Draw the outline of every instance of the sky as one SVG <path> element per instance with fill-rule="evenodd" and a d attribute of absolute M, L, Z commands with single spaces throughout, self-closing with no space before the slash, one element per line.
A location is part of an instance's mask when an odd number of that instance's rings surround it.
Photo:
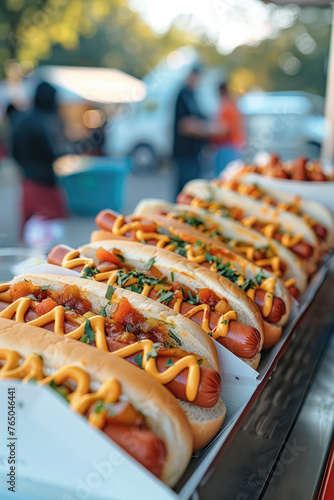
<path fill-rule="evenodd" d="M 238 46 L 244 44 L 255 44 L 266 38 L 277 38 L 281 30 L 292 26 L 298 12 L 298 7 L 294 6 L 279 8 L 273 5 L 267 5 L 258 0 L 129 0 L 129 5 L 132 10 L 139 13 L 143 20 L 157 33 L 164 34 L 170 27 L 174 23 L 189 32 L 194 41 L 200 41 L 201 36 L 204 32 L 216 46 L 218 51 L 224 54 L 229 54 Z"/>

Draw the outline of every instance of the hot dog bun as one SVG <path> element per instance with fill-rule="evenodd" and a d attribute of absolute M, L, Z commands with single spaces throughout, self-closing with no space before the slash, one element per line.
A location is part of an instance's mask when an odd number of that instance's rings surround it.
<path fill-rule="evenodd" d="M 136 293 L 124 289 L 116 288 L 114 293 L 118 300 L 125 296 L 130 304 L 146 318 L 152 318 L 166 322 L 173 325 L 173 331 L 182 341 L 182 348 L 188 352 L 196 354 L 206 359 L 208 367 L 212 368 L 219 372 L 219 364 L 217 352 L 213 341 L 198 325 L 164 305 Z M 110 305 L 105 297 L 108 285 L 89 280 L 58 275 L 25 274 L 14 278 L 9 284 L 19 283 L 25 280 L 31 281 L 33 285 L 42 286 L 50 285 L 49 291 L 60 291 L 66 285 L 75 284 L 80 290 L 81 296 L 88 299 L 92 305 L 92 312 L 98 314 L 102 307 L 106 306 L 107 318 L 115 304 Z M 199 449 L 208 443 L 218 431 L 222 424 L 225 417 L 226 409 L 223 401 L 219 400 L 217 404 L 211 408 L 203 408 L 180 401 L 191 425 L 194 437 L 194 448 Z"/>
<path fill-rule="evenodd" d="M 187 234 L 195 240 L 199 240 L 206 244 L 214 247 L 223 248 L 227 259 L 232 262 L 235 268 L 247 278 L 255 279 L 256 274 L 260 272 L 260 268 L 248 260 L 232 251 L 227 250 L 224 246 L 209 238 L 202 235 L 204 234 L 187 227 Z M 271 345 L 272 340 L 281 336 L 282 332 L 282 327 L 288 319 L 291 309 L 291 297 L 282 280 L 276 279 L 274 294 L 282 299 L 285 304 L 286 311 L 279 322 L 275 325 L 271 325 L 265 321 L 264 324 L 264 330 L 269 336 L 268 342 L 264 341 L 264 345 Z M 91 243 L 107 240 L 110 239 L 124 241 L 129 240 L 126 237 L 114 235 L 111 231 L 99 230 L 91 233 Z M 156 216 L 150 216 L 149 218 L 164 226 L 173 227 L 173 232 L 181 236 L 185 233 L 184 224 Z M 264 269 L 261 271 L 265 277 L 275 277 L 271 273 Z M 255 362 L 251 366 L 257 366 Z"/>
<path fill-rule="evenodd" d="M 305 222 L 297 216 L 289 212 L 285 212 L 281 210 L 254 199 L 229 190 L 219 186 L 219 187 L 208 181 L 199 179 L 188 182 L 185 186 L 183 191 L 187 194 L 197 197 L 203 200 L 211 199 L 228 207 L 242 207 L 246 216 L 255 214 L 260 219 L 269 222 L 278 221 L 281 227 L 286 231 L 293 234 L 299 233 L 303 235 L 304 241 L 317 248 L 317 241 L 313 232 Z"/>
<path fill-rule="evenodd" d="M 256 248 L 264 247 L 269 245 L 285 264 L 286 268 L 284 276 L 287 279 L 295 278 L 296 284 L 301 293 L 305 291 L 307 284 L 307 275 L 300 266 L 299 260 L 295 254 L 276 240 L 269 238 L 231 218 L 227 217 L 223 218 L 202 209 L 188 205 L 174 204 L 155 199 L 145 199 L 140 201 L 135 210 L 134 213 L 145 217 L 159 213 L 161 211 L 178 215 L 184 213 L 189 214 L 189 213 L 203 221 L 209 227 L 213 226 L 226 238 L 247 243 Z"/>
<path fill-rule="evenodd" d="M 126 262 L 139 269 L 144 269 L 148 260 L 154 257 L 154 266 L 158 268 L 169 280 L 172 280 L 171 273 L 173 271 L 175 281 L 179 281 L 183 284 L 193 287 L 207 287 L 214 291 L 218 296 L 226 298 L 233 308 L 235 307 L 238 311 L 239 321 L 246 323 L 258 329 L 263 337 L 263 328 L 261 315 L 255 305 L 241 289 L 225 278 L 189 260 L 182 256 L 163 249 L 127 240 L 123 240 L 118 243 L 113 240 L 92 243 L 79 247 L 80 253 L 85 256 L 94 258 L 97 249 L 101 246 L 107 250 L 117 247 L 121 250 Z"/>
<path fill-rule="evenodd" d="M 143 372 L 118 357 L 110 356 L 106 352 L 91 348 L 85 344 L 68 338 L 64 339 L 56 334 L 37 327 L 0 318 L 0 347 L 16 350 L 23 358 L 32 353 L 40 354 L 43 358 L 43 365 L 52 373 L 66 364 L 77 365 L 89 374 L 91 382 L 100 385 L 109 377 L 113 377 L 121 383 L 122 394 L 126 396 L 136 409 L 143 413 L 153 433 L 162 439 L 166 447 L 167 455 L 162 478 L 168 485 L 173 486 L 181 476 L 186 468 L 192 453 L 193 446 L 191 429 L 185 416 L 176 400 L 167 389 Z"/>
<path fill-rule="evenodd" d="M 262 317 L 258 309 L 245 292 L 238 287 L 233 283 L 225 278 L 189 260 L 182 256 L 166 250 L 151 246 L 127 240 L 118 241 L 112 240 L 88 244 L 79 248 L 80 254 L 86 257 L 92 258 L 96 260 L 96 252 L 100 246 L 109 251 L 116 247 L 121 250 L 122 254 L 125 259 L 125 263 L 140 270 L 144 270 L 147 263 L 150 259 L 154 259 L 154 266 L 167 277 L 170 282 L 177 281 L 193 289 L 200 288 L 208 288 L 214 292 L 219 298 L 225 298 L 228 302 L 231 308 L 237 312 L 237 317 L 238 321 L 254 327 L 259 331 L 262 339 L 261 346 L 264 339 Z M 242 359 L 256 370 L 261 356 L 257 354 L 254 358 L 248 359 Z"/>
<path fill-rule="evenodd" d="M 327 229 L 327 236 L 324 242 L 326 249 L 330 249 L 334 244 L 334 218 L 329 209 L 320 203 L 313 200 L 306 199 L 294 194 L 272 187 L 272 180 L 262 175 L 247 173 L 240 177 L 239 182 L 248 186 L 257 185 L 268 195 L 277 202 L 296 205 L 300 216 L 305 214 L 312 218 Z"/>
<path fill-rule="evenodd" d="M 283 326 L 286 322 L 290 314 L 291 308 L 291 300 L 289 292 L 282 281 L 274 276 L 273 274 L 265 269 L 261 268 L 241 255 L 238 254 L 225 245 L 220 243 L 198 231 L 180 222 L 158 215 L 144 217 L 144 218 L 155 222 L 159 225 L 168 229 L 172 234 L 188 241 L 200 241 L 206 245 L 209 249 L 217 248 L 224 256 L 224 260 L 232 263 L 233 267 L 245 277 L 254 280 L 259 271 L 267 278 L 271 277 L 276 279 L 274 292 L 276 296 L 282 299 L 285 304 L 285 312 L 281 318 L 276 324 L 278 326 Z M 228 287 L 231 282 L 226 278 L 222 277 L 224 283 Z"/>

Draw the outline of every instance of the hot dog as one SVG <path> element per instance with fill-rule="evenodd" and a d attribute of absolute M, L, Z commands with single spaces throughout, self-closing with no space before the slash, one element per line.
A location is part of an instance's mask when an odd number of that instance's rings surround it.
<path fill-rule="evenodd" d="M 320 246 L 325 248 L 326 252 L 330 247 L 333 240 L 333 231 L 334 225 L 333 218 L 329 211 L 319 203 L 301 198 L 266 185 L 265 182 L 262 186 L 261 178 L 256 180 L 250 175 L 244 175 L 239 179 L 232 179 L 228 181 L 216 182 L 216 185 L 238 192 L 243 196 L 254 198 L 283 212 L 289 212 L 299 218 L 291 221 L 294 226 L 300 225 L 300 218 L 302 219 L 302 224 L 306 223 L 314 233 Z M 305 158 L 297 160 L 291 167 L 295 173 L 299 170 L 298 177 L 302 180 L 306 180 L 304 175 L 311 175 L 316 180 L 321 181 L 325 180 L 323 174 L 317 170 L 310 174 L 305 163 Z M 288 248 L 303 259 L 310 259 L 314 252 L 313 245 L 305 241 Z M 276 231 L 273 237 L 279 241 L 282 241 L 282 234 Z M 187 193 L 187 204 L 192 203 L 191 196 Z M 263 225 L 257 228 L 257 230 L 263 230 Z"/>
<path fill-rule="evenodd" d="M 313 255 L 314 249 L 311 245 L 301 240 L 298 244 L 293 245 L 288 248 L 299 257 L 303 259 L 309 259 Z M 256 221 L 250 226 L 255 230 L 265 234 L 267 224 Z M 240 209 L 237 214 L 233 216 L 236 220 L 242 223 L 244 218 L 243 213 Z M 280 242 L 282 241 L 283 234 L 276 231 L 271 237 Z M 182 196 L 178 196 L 177 200 L 179 204 L 180 203 L 185 201 L 179 201 L 186 199 Z M 192 197 L 190 204 L 196 198 Z M 186 195 L 189 201 L 190 196 Z"/>
<path fill-rule="evenodd" d="M 159 215 L 182 223 L 192 227 L 236 252 L 243 255 L 257 265 L 269 271 L 286 282 L 289 287 L 294 286 L 300 293 L 299 286 L 302 291 L 306 288 L 307 274 L 300 269 L 299 260 L 289 249 L 277 243 L 275 239 L 266 237 L 253 229 L 246 227 L 231 217 L 223 218 L 197 207 L 174 204 L 154 199 L 143 199 L 137 206 L 135 210 L 136 215 L 146 216 Z M 252 187 L 256 192 L 256 187 Z"/>
<path fill-rule="evenodd" d="M 119 264 L 120 271 L 116 274 L 112 272 L 93 275 L 93 279 L 101 281 L 100 276 L 113 285 L 118 284 L 126 289 L 128 282 L 132 284 L 132 289 L 138 293 L 146 293 L 144 287 L 134 284 L 146 280 L 151 283 L 163 281 L 166 293 L 166 303 L 163 299 L 162 286 L 158 284 L 149 290 L 147 297 L 165 304 L 172 308 L 177 308 L 181 314 L 188 316 L 200 326 L 205 326 L 207 320 L 207 331 L 215 333 L 222 316 L 215 308 L 220 301 L 220 297 L 203 283 L 190 276 L 191 267 L 181 256 L 173 260 L 176 262 L 169 262 L 172 258 L 170 254 L 163 250 L 153 250 L 139 244 L 126 242 L 119 242 L 113 248 L 104 246 L 104 247 L 87 246 L 76 252 L 63 245 L 58 245 L 51 250 L 48 256 L 48 262 L 60 266 L 64 261 L 64 267 L 77 268 L 82 273 L 86 265 L 90 265 L 93 270 L 107 269 L 108 261 L 113 262 L 116 255 L 122 256 L 122 260 Z M 254 327 L 231 319 L 226 336 L 215 336 L 216 340 L 238 356 L 249 360 L 257 356 L 261 348 L 261 333 Z M 184 260 L 183 269 L 188 273 L 180 276 L 182 283 L 175 281 L 175 274 L 180 264 L 182 269 L 182 260 Z M 174 279 L 169 280 L 164 274 L 166 267 L 166 261 Z M 192 314 L 193 309 L 198 308 L 198 304 L 207 304 L 204 309 Z M 131 255 L 137 255 L 136 269 L 132 267 Z M 80 269 L 75 264 L 80 258 L 83 262 Z M 227 302 L 224 303 L 226 312 L 230 309 Z M 146 270 L 147 262 L 151 263 L 150 269 Z M 91 264 L 91 257 L 94 257 L 94 265 Z M 199 266 L 193 265 L 194 272 Z M 79 257 L 70 259 L 78 253 Z M 126 282 L 127 275 L 129 278 Z M 181 306 L 179 302 L 181 298 Z"/>
<path fill-rule="evenodd" d="M 139 216 L 136 216 L 136 227 L 134 236 L 137 240 L 146 242 L 147 244 L 162 247 L 187 257 L 222 276 L 226 276 L 228 280 L 238 284 L 244 290 L 248 288 L 247 293 L 254 299 L 254 295 L 257 294 L 258 287 L 255 281 L 255 274 L 261 270 L 256 266 L 250 266 L 248 261 L 240 256 L 229 250 L 224 246 L 217 244 L 212 240 L 197 231 L 190 229 L 185 232 L 184 225 L 175 221 L 167 220 L 163 217 L 157 216 L 151 217 L 156 223 L 156 232 L 144 233 L 138 225 Z M 109 227 L 109 232 L 102 236 L 104 240 L 110 237 L 123 237 L 124 231 L 131 231 L 131 218 L 115 217 L 115 212 L 105 210 L 98 215 L 97 222 L 104 227 Z M 284 302 L 275 313 L 275 318 L 280 310 L 283 314 L 280 319 L 280 324 L 286 320 L 289 314 L 290 308 L 290 303 L 288 295 L 285 288 L 278 280 L 273 279 L 269 282 L 278 288 L 282 295 L 281 298 Z M 254 277 L 254 281 L 248 278 L 245 281 L 241 270 L 248 266 Z M 268 282 L 264 279 L 259 286 L 263 288 Z M 260 271 L 267 277 L 273 276 L 264 271 Z M 265 313 L 265 319 L 270 314 L 271 309 Z M 199 249 L 196 242 L 200 242 L 203 244 Z M 100 240 L 100 235 L 96 234 L 96 240 Z M 192 249 L 187 247 L 193 247 L 196 254 L 195 256 Z"/>
<path fill-rule="evenodd" d="M 61 336 L 30 325 L 21 325 L 7 319 L 0 318 L 0 381 L 9 378 L 23 379 L 24 383 L 34 378 L 38 387 L 49 386 L 66 400 L 72 410 L 86 417 L 90 425 L 102 431 L 129 454 L 143 465 L 152 473 L 171 486 L 175 484 L 187 466 L 193 449 L 192 432 L 184 414 L 173 396 L 157 382 L 119 358 L 110 356 L 103 351 L 93 350 L 88 346 L 70 339 L 63 340 Z"/>
<path fill-rule="evenodd" d="M 0 287 L 0 300 L 8 305 L 0 312 L 0 316 L 22 322 L 29 321 L 32 325 L 52 329 L 63 338 L 71 338 L 92 345 L 117 357 L 123 357 L 169 388 L 172 393 L 186 403 L 185 410 L 190 413 L 189 418 L 193 429 L 197 431 L 197 418 L 202 419 L 207 407 L 210 424 L 208 431 L 200 432 L 195 441 L 195 447 L 201 447 L 211 439 L 220 426 L 224 415 L 224 407 L 220 398 L 220 380 L 218 359 L 212 340 L 196 325 L 166 307 L 138 294 L 100 283 L 74 278 L 58 277 L 46 275 L 26 275 Z M 30 319 L 31 310 L 39 316 L 35 319 Z M 187 331 L 187 338 L 182 334 Z"/>

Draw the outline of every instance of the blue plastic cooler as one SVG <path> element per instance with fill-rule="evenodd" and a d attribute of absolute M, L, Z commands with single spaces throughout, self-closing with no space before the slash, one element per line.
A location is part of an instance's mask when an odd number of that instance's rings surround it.
<path fill-rule="evenodd" d="M 124 190 L 127 176 L 131 170 L 131 163 L 129 158 L 118 159 L 109 157 L 94 157 L 85 159 L 83 163 L 84 169 L 70 174 L 58 177 L 60 183 L 63 187 L 67 195 L 70 210 L 74 215 L 83 216 L 95 216 L 101 209 L 108 208 L 118 211 L 122 211 Z"/>

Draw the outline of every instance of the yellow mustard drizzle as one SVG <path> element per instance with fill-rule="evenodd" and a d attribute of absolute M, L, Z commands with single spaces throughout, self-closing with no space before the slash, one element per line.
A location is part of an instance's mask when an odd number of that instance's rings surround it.
<path fill-rule="evenodd" d="M 245 218 L 241 219 L 241 223 L 247 227 L 251 228 L 256 222 L 256 220 L 257 220 L 255 215 L 250 215 L 252 216 L 244 217 Z"/>
<path fill-rule="evenodd" d="M 256 289 L 262 289 L 266 291 L 265 299 L 264 304 L 262 311 L 263 317 L 267 317 L 270 313 L 272 306 L 274 298 L 274 290 L 276 282 L 276 278 L 270 277 L 263 280 L 260 286 L 247 290 L 246 294 L 251 298 L 254 302 Z M 238 279 L 238 286 L 240 286 L 245 282 L 244 278 L 241 274 Z"/>
<path fill-rule="evenodd" d="M 279 272 L 280 272 L 280 258 L 277 256 L 274 257 L 266 259 L 262 259 L 255 261 L 255 264 L 260 267 L 270 266 L 272 269 L 274 273 Z"/>
<path fill-rule="evenodd" d="M 207 304 L 200 304 L 195 307 L 186 313 L 186 317 L 190 318 L 198 312 L 203 311 L 203 318 L 202 327 L 207 333 L 211 332 L 211 330 L 209 326 L 210 308 Z"/>
<path fill-rule="evenodd" d="M 88 267 L 95 266 L 94 260 L 90 258 L 84 258 L 80 257 L 80 253 L 79 250 L 72 250 L 74 251 L 69 251 L 64 257 L 62 261 L 61 266 L 65 268 L 71 269 L 75 267 L 83 265 L 83 266 Z"/>
<path fill-rule="evenodd" d="M 77 384 L 75 389 L 68 394 L 69 403 L 72 409 L 83 415 L 87 412 L 89 408 L 94 402 L 101 401 L 106 404 L 116 402 L 121 394 L 121 387 L 119 382 L 112 377 L 107 378 L 99 389 L 93 393 L 89 393 L 90 389 L 90 377 L 83 369 L 75 365 L 65 365 L 51 375 L 44 377 L 43 368 L 43 361 L 37 354 L 33 353 L 26 357 L 23 363 L 19 366 L 19 362 L 22 358 L 15 350 L 3 348 L 0 348 L 0 359 L 5 360 L 5 365 L 0 370 L 0 378 L 12 378 L 21 379 L 25 382 L 31 379 L 36 379 L 39 385 L 49 385 L 53 380 L 56 385 L 61 385 L 69 379 L 74 380 Z M 102 415 L 92 412 L 88 418 L 91 424 L 102 429 L 105 421 Z"/>
<path fill-rule="evenodd" d="M 270 206 L 273 202 L 274 201 L 273 198 L 272 198 L 268 195 L 264 195 L 263 197 L 262 195 L 261 201 L 267 204 L 270 204 Z"/>
<path fill-rule="evenodd" d="M 117 277 L 117 270 L 114 270 L 103 273 L 99 273 L 93 276 L 93 279 L 97 281 L 102 281 L 109 280 L 106 282 L 112 286 L 119 287 L 116 285 Z M 197 257 L 193 255 L 193 249 L 190 244 L 187 250 L 187 256 L 189 251 L 190 253 L 188 258 L 191 260 L 196 259 L 195 262 L 202 263 L 207 259 L 203 253 Z M 150 291 L 156 286 L 145 283 L 142 291 L 140 295 L 149 296 Z M 180 312 L 182 304 L 185 298 L 181 297 L 181 298 L 176 299 L 173 309 L 177 312 Z M 211 332 L 211 331 L 208 325 L 208 319 L 206 319 L 204 313 L 202 324 L 202 328 L 207 332 Z M 136 278 L 131 278 L 126 282 L 126 286 L 136 283 L 139 280 Z M 190 317 L 197 312 L 196 308 L 194 308 L 185 316 Z M 210 310 L 209 306 L 203 304 L 203 309 L 206 309 L 206 307 Z M 30 304 L 30 301 L 27 309 L 23 313 L 23 318 Z M 57 333 L 62 333 L 59 328 L 58 329 Z M 86 258 L 82 258 L 83 262 Z M 85 265 L 84 261 L 81 265 Z M 189 313 L 193 313 L 190 316 Z M 59 319 L 59 325 L 61 322 Z M 68 261 L 70 263 L 69 258 Z"/>
<path fill-rule="evenodd" d="M 152 351 L 153 343 L 149 338 L 133 344 L 129 345 L 114 352 L 113 354 L 119 357 L 125 358 L 143 351 L 142 365 L 143 369 L 155 379 L 164 385 L 172 381 L 180 373 L 185 369 L 189 368 L 189 372 L 186 385 L 186 396 L 189 401 L 193 401 L 196 397 L 198 390 L 200 379 L 200 367 L 196 359 L 193 355 L 189 355 L 176 361 L 174 365 L 169 367 L 164 372 L 159 372 L 157 367 L 155 358 L 147 355 Z"/>
<path fill-rule="evenodd" d="M 293 246 L 299 243 L 303 239 L 303 235 L 301 234 L 293 235 L 283 234 L 281 241 L 282 244 L 288 248 Z"/>
<path fill-rule="evenodd" d="M 126 232 L 139 229 L 141 225 L 140 221 L 136 221 L 129 223 L 124 223 L 125 219 L 125 215 L 121 215 L 116 218 L 112 228 L 112 233 L 117 236 L 123 236 Z"/>
<path fill-rule="evenodd" d="M 295 285 L 296 284 L 296 280 L 295 278 L 291 278 L 291 279 L 285 281 L 284 284 L 287 287 L 285 288 L 289 288 Z"/>
<path fill-rule="evenodd" d="M 254 259 L 254 255 L 255 249 L 253 246 L 238 246 L 236 242 L 235 241 L 234 249 L 235 247 L 236 251 L 245 255 L 247 259 L 252 261 Z M 230 240 L 233 241 L 235 240 Z"/>
<path fill-rule="evenodd" d="M 265 318 L 270 314 L 272 307 L 273 299 L 274 297 L 273 292 L 266 292 L 264 303 L 262 310 L 263 317 Z"/>
<path fill-rule="evenodd" d="M 277 208 L 281 210 L 286 211 L 290 206 L 290 204 L 284 202 L 280 202 L 277 204 Z"/>
<path fill-rule="evenodd" d="M 186 246 L 186 251 L 187 259 L 196 263 L 200 264 L 207 260 L 204 252 L 202 251 L 197 255 L 194 254 L 194 250 L 192 244 L 191 246 L 190 244 Z"/>
<path fill-rule="evenodd" d="M 263 227 L 261 231 L 265 236 L 269 238 L 273 238 L 275 232 L 277 228 L 277 225 L 275 224 L 269 223 Z"/>
<path fill-rule="evenodd" d="M 32 378 L 38 380 L 40 380 L 43 376 L 43 363 L 41 358 L 37 354 L 33 353 L 28 356 L 20 366 L 19 363 L 21 356 L 17 352 L 10 349 L 2 348 L 0 350 L 0 359 L 5 360 L 5 364 L 0 370 L 0 378 L 21 378 L 26 381 Z"/>
<path fill-rule="evenodd" d="M 231 320 L 237 321 L 237 315 L 235 311 L 231 310 L 221 316 L 218 323 L 216 330 L 212 333 L 212 338 L 216 339 L 220 337 L 226 337 L 229 331 L 229 325 Z"/>
<path fill-rule="evenodd" d="M 240 194 L 247 195 L 254 189 L 254 186 L 250 185 L 239 184 L 237 190 Z M 253 194 L 252 192 L 252 197 L 256 197 L 260 196 L 260 194 L 257 196 L 256 195 L 255 191 Z"/>
<path fill-rule="evenodd" d="M 193 401 L 196 397 L 198 391 L 200 374 L 199 370 L 199 366 L 196 359 L 193 355 L 189 355 L 177 361 L 174 366 L 168 367 L 166 371 L 160 373 L 157 368 L 155 358 L 151 358 L 146 362 L 146 355 L 153 349 L 153 342 L 147 339 L 127 346 L 109 354 L 121 357 L 127 357 L 139 352 L 144 351 L 143 360 L 143 367 L 147 373 L 157 380 L 164 384 L 171 382 L 183 369 L 189 368 L 189 373 L 187 381 L 186 395 L 189 401 Z M 105 323 L 112 320 L 101 316 L 94 316 L 89 319 L 91 327 L 95 334 L 95 342 L 98 349 L 109 352 L 105 332 Z M 16 315 L 16 321 L 23 322 L 25 313 L 29 308 L 32 299 L 26 297 L 22 297 L 11 304 L 0 313 L 0 317 L 12 319 L 15 313 L 19 310 L 21 311 L 21 316 Z M 58 322 L 60 326 L 61 321 L 56 319 L 60 317 L 64 318 L 64 310 L 63 306 L 57 306 L 53 310 L 46 314 L 39 317 L 35 320 L 26 323 L 32 325 L 41 327 L 52 321 Z M 64 334 L 64 323 L 63 321 L 62 328 L 55 332 L 71 339 L 79 340 L 84 333 L 85 327 L 85 323 L 69 333 Z M 35 323 L 38 319 L 38 324 Z"/>
<path fill-rule="evenodd" d="M 312 228 L 316 223 L 317 222 L 313 219 L 307 214 L 303 214 L 301 217 L 309 226 L 310 227 Z"/>
<path fill-rule="evenodd" d="M 269 315 L 272 308 L 274 297 L 274 290 L 276 282 L 275 278 L 270 277 L 262 281 L 260 288 L 266 291 L 268 293 L 266 293 L 263 307 L 262 312 L 264 318 L 268 316 Z"/>

